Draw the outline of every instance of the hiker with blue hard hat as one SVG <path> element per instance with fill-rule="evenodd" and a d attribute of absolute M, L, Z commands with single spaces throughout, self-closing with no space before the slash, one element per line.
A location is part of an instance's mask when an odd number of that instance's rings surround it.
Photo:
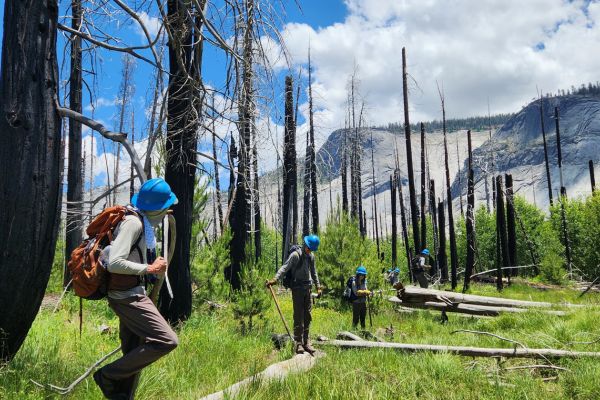
<path fill-rule="evenodd" d="M 430 253 L 428 249 L 424 248 L 418 256 L 414 258 L 411 264 L 413 274 L 416 280 L 422 288 L 428 288 L 429 281 L 426 275 L 430 273 L 432 268 L 429 262 Z"/>
<path fill-rule="evenodd" d="M 351 289 L 354 299 L 352 300 L 353 318 L 352 324 L 355 329 L 360 321 L 361 327 L 364 330 L 366 325 L 365 323 L 367 308 L 367 297 L 371 295 L 371 293 L 367 288 L 367 271 L 365 267 L 361 265 L 356 270 L 354 278 L 351 285 Z"/>
<path fill-rule="evenodd" d="M 320 238 L 316 235 L 308 235 L 303 237 L 303 246 L 296 245 L 291 247 L 286 261 L 277 272 L 274 278 L 266 282 L 268 286 L 272 286 L 279 280 L 285 276 L 284 282 L 292 291 L 294 329 L 295 353 L 300 354 L 307 352 L 312 354 L 316 351 L 310 342 L 309 333 L 310 324 L 312 319 L 312 304 L 311 293 L 313 283 L 317 289 L 319 297 L 322 291 L 315 265 L 315 254 L 320 244 Z"/>
<path fill-rule="evenodd" d="M 145 288 L 145 276 L 162 274 L 166 273 L 167 263 L 163 257 L 156 257 L 156 240 L 153 229 L 159 225 L 171 206 L 177 204 L 177 198 L 166 181 L 160 177 L 146 181 L 132 198 L 126 214 L 114 231 L 114 239 L 110 245 L 107 255 L 108 285 L 108 304 L 119 318 L 120 339 L 124 356 L 94 372 L 94 379 L 106 398 L 128 398 L 135 376 L 145 367 L 172 351 L 178 344 L 178 337 L 147 295 Z"/>
<path fill-rule="evenodd" d="M 388 275 L 388 281 L 392 286 L 398 282 L 399 280 L 399 275 L 400 271 L 399 268 L 395 267 L 394 269 L 391 269 L 389 274 Z"/>

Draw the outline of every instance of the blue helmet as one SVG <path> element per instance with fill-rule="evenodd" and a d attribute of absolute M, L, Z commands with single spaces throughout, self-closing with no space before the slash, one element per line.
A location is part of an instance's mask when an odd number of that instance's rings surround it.
<path fill-rule="evenodd" d="M 365 267 L 361 265 L 356 270 L 356 275 L 367 275 L 367 271 Z"/>
<path fill-rule="evenodd" d="M 399 273 L 400 272 L 399 268 L 395 268 L 394 271 L 395 273 Z"/>
<path fill-rule="evenodd" d="M 421 254 L 426 255 L 430 255 L 430 253 L 428 249 L 427 248 L 423 250 L 422 250 Z"/>
<path fill-rule="evenodd" d="M 137 208 L 144 211 L 155 211 L 167 209 L 172 205 L 177 204 L 178 200 L 176 196 L 172 191 L 168 183 L 163 178 L 155 178 L 147 181 L 142 185 L 138 193 L 134 194 L 131 200 L 131 204 Z"/>
<path fill-rule="evenodd" d="M 391 273 L 392 271 L 392 269 L 388 269 L 388 271 L 386 272 Z"/>
<path fill-rule="evenodd" d="M 316 235 L 308 235 L 303 238 L 304 240 L 305 245 L 312 251 L 317 251 L 320 243 L 320 238 Z"/>

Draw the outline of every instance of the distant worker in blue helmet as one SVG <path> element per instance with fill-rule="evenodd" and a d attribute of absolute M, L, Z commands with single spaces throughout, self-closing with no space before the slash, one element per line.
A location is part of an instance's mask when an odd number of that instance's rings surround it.
<path fill-rule="evenodd" d="M 292 246 L 289 252 L 288 258 L 278 271 L 273 279 L 267 281 L 267 286 L 272 286 L 282 278 L 285 286 L 290 288 L 292 292 L 293 309 L 295 352 L 302 355 L 305 351 L 312 354 L 316 351 L 310 342 L 309 333 L 310 324 L 312 319 L 311 313 L 312 309 L 311 293 L 313 283 L 317 289 L 319 297 L 322 291 L 315 265 L 315 256 L 313 253 L 317 251 L 320 243 L 320 238 L 316 235 L 309 235 L 304 237 L 302 246 Z"/>
<path fill-rule="evenodd" d="M 399 276 L 400 272 L 399 268 L 396 267 L 396 268 L 390 270 L 389 274 L 388 275 L 388 281 L 392 286 L 398 282 L 399 280 Z"/>
<path fill-rule="evenodd" d="M 430 254 L 429 250 L 426 248 L 421 251 L 421 253 L 413 260 L 412 267 L 413 274 L 419 285 L 423 288 L 427 288 L 429 283 L 426 273 L 429 274 L 431 271 L 431 266 L 429 262 Z"/>
<path fill-rule="evenodd" d="M 360 321 L 361 327 L 364 330 L 366 326 L 365 322 L 367 309 L 366 300 L 371 294 L 367 287 L 367 269 L 363 266 L 359 266 L 356 270 L 354 278 L 351 284 L 352 298 L 353 320 L 352 324 L 355 329 Z"/>

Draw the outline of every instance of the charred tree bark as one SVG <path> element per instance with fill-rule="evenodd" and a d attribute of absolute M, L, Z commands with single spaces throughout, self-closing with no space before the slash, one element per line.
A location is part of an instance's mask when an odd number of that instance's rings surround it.
<path fill-rule="evenodd" d="M 312 83 L 312 69 L 310 57 L 310 51 L 309 53 L 309 121 L 310 143 L 310 162 L 311 170 L 310 168 L 311 184 L 311 204 L 312 228 L 312 232 L 316 234 L 318 232 L 319 222 L 318 191 L 317 184 L 317 177 L 316 154 L 314 134 L 314 113 L 313 106 Z"/>
<path fill-rule="evenodd" d="M 437 257 L 440 270 L 441 282 L 444 283 L 448 281 L 448 267 L 447 263 L 446 242 L 445 222 L 444 203 L 443 201 L 440 201 L 438 205 L 438 222 L 439 244 Z"/>
<path fill-rule="evenodd" d="M 565 247 L 565 253 L 567 264 L 567 269 L 569 273 L 569 277 L 572 278 L 572 268 L 571 251 L 568 232 L 568 227 L 564 203 L 567 197 L 566 189 L 564 185 L 562 169 L 562 155 L 560 135 L 560 120 L 558 107 L 555 107 L 555 116 L 556 132 L 558 163 L 560 182 L 560 193 L 561 215 L 563 235 L 563 239 Z"/>
<path fill-rule="evenodd" d="M 403 241 L 405 249 L 407 260 L 407 266 L 411 279 L 414 283 L 414 278 L 410 266 L 411 257 L 411 253 L 410 246 L 408 236 L 408 225 L 406 219 L 406 212 L 404 204 L 404 199 L 400 174 L 397 169 L 397 180 L 398 194 L 400 206 L 402 231 Z"/>
<path fill-rule="evenodd" d="M 506 221 L 504 201 L 504 193 L 503 189 L 502 176 L 500 175 L 496 177 L 496 219 L 497 241 L 497 247 L 500 251 L 498 263 L 497 282 L 497 286 L 498 290 L 502 290 L 503 286 L 502 281 L 502 268 L 507 269 L 510 265 L 508 250 L 508 243 L 506 227 Z"/>
<path fill-rule="evenodd" d="M 426 181 L 426 165 L 425 156 L 426 152 L 425 133 L 424 125 L 425 124 L 421 123 L 421 188 L 421 205 L 421 222 L 420 226 L 421 240 L 421 246 L 423 249 L 427 247 L 427 240 L 426 217 L 426 210 L 427 206 L 426 201 L 426 194 L 427 190 Z"/>
<path fill-rule="evenodd" d="M 457 257 L 456 242 L 454 226 L 453 212 L 451 190 L 449 166 L 449 160 L 446 128 L 445 107 L 445 102 L 443 96 L 441 96 L 442 105 L 443 121 L 444 149 L 446 183 L 447 208 L 449 227 L 450 250 L 451 262 L 451 286 L 454 291 L 457 285 Z"/>
<path fill-rule="evenodd" d="M 222 234 L 223 228 L 223 215 L 221 195 L 219 173 L 219 166 L 217 161 L 218 159 L 216 141 L 216 136 L 215 123 L 216 115 L 212 120 L 212 145 L 214 164 L 215 192 L 216 206 L 220 231 Z M 214 95 L 211 102 L 214 110 Z"/>
<path fill-rule="evenodd" d="M 343 134 L 342 154 L 341 167 L 342 196 L 342 209 L 344 213 L 348 213 L 348 203 L 347 180 L 347 128 L 345 128 Z"/>
<path fill-rule="evenodd" d="M 391 244 L 391 254 L 392 266 L 393 268 L 397 267 L 397 234 L 396 211 L 396 183 L 397 175 L 395 174 L 392 176 L 390 176 L 391 202 L 392 231 Z"/>
<path fill-rule="evenodd" d="M 262 254 L 261 233 L 261 220 L 260 203 L 259 180 L 258 172 L 257 135 L 255 122 L 253 118 L 252 123 L 253 149 L 252 151 L 253 173 L 253 189 L 254 225 L 255 260 L 258 261 Z"/>
<path fill-rule="evenodd" d="M 593 160 L 589 160 L 589 170 L 591 187 L 592 193 L 594 193 L 596 188 Z"/>
<path fill-rule="evenodd" d="M 508 237 L 508 251 L 509 265 L 513 267 L 518 265 L 517 254 L 516 225 L 516 216 L 514 204 L 513 183 L 513 179 L 511 174 L 505 174 L 506 194 L 507 229 Z M 517 275 L 518 269 L 514 268 L 509 271 L 513 277 Z"/>
<path fill-rule="evenodd" d="M 303 200 L 303 213 L 302 236 L 307 236 L 310 232 L 310 222 L 311 200 L 311 180 L 310 171 L 311 167 L 310 162 L 311 162 L 310 155 L 310 133 L 311 132 L 307 131 L 306 136 L 306 148 L 304 168 L 304 177 Z"/>
<path fill-rule="evenodd" d="M 82 241 L 82 228 L 83 208 L 81 202 L 83 198 L 83 175 L 81 167 L 82 159 L 82 126 L 80 122 L 70 118 L 69 123 L 69 143 L 68 147 L 69 157 L 68 167 L 66 219 L 65 258 L 63 286 L 66 287 L 69 283 L 71 278 L 67 266 L 71 253 Z M 72 110 L 82 113 L 82 62 L 81 37 L 74 34 L 70 36 L 71 47 L 69 89 L 69 105 Z M 72 16 L 71 26 L 75 30 L 80 31 L 82 19 L 82 6 L 80 0 L 71 0 Z"/>
<path fill-rule="evenodd" d="M 293 226 L 293 212 L 298 209 L 294 205 L 295 198 L 294 194 L 297 190 L 296 150 L 295 145 L 295 124 L 293 114 L 293 80 L 291 76 L 287 76 L 285 80 L 285 88 L 286 92 L 285 105 L 285 124 L 283 160 L 283 232 L 292 232 L 288 240 L 293 241 L 295 237 Z M 285 251 L 288 247 L 284 242 L 281 250 Z M 282 260 L 288 255 L 282 253 Z M 292 226 L 288 226 L 291 222 Z M 286 236 L 284 233 L 284 241 Z"/>
<path fill-rule="evenodd" d="M 467 197 L 467 216 L 466 218 L 467 252 L 463 292 L 465 292 L 469 289 L 470 279 L 474 269 L 475 257 L 475 242 L 474 219 L 474 179 L 472 165 L 472 151 L 471 130 L 467 130 L 468 142 L 468 174 Z"/>
<path fill-rule="evenodd" d="M 234 166 L 235 165 L 235 161 L 238 157 L 238 153 L 235 141 L 233 134 L 231 134 L 230 141 L 229 151 L 228 155 L 228 159 L 230 167 L 229 185 L 228 190 L 228 205 L 234 200 L 232 199 L 234 192 L 234 188 L 236 188 L 236 178 Z"/>
<path fill-rule="evenodd" d="M 173 208 L 173 214 L 177 222 L 176 227 L 177 238 L 174 253 L 168 273 L 173 291 L 173 300 L 169 296 L 166 285 L 162 287 L 158 304 L 161 314 L 172 323 L 190 318 L 192 304 L 192 297 L 190 263 L 190 248 L 192 232 L 194 195 L 196 180 L 196 164 L 197 137 L 196 132 L 198 127 L 202 101 L 201 97 L 200 65 L 202 53 L 202 36 L 200 32 L 193 29 L 193 22 L 190 18 L 188 6 L 175 0 L 167 1 L 168 23 L 173 34 L 169 37 L 169 76 L 167 129 L 165 178 L 180 201 Z"/>
<path fill-rule="evenodd" d="M 436 272 L 439 271 L 440 266 L 438 256 L 439 243 L 438 238 L 438 218 L 437 213 L 438 213 L 436 201 L 435 187 L 435 183 L 432 178 L 429 182 L 429 207 L 430 211 L 432 228 L 433 244 L 433 254 L 435 254 L 435 268 Z"/>
<path fill-rule="evenodd" d="M 373 196 L 372 194 L 373 207 L 374 229 L 374 236 L 376 240 L 377 256 L 379 260 L 380 257 L 380 248 L 379 233 L 377 217 L 378 213 L 377 212 L 377 205 L 376 186 L 376 182 L 374 160 L 374 148 L 373 135 L 371 130 L 371 150 L 372 172 L 372 188 Z"/>
<path fill-rule="evenodd" d="M 459 200 L 461 216 L 462 217 L 464 218 L 464 210 L 462 194 L 462 185 L 461 172 L 460 157 L 458 141 L 458 137 L 457 136 L 456 148 L 457 170 L 458 183 L 459 193 Z"/>
<path fill-rule="evenodd" d="M 57 0 L 41 0 L 29 2 L 7 0 L 4 5 L 4 26 L 0 80 L 0 130 L 1 134 L 0 149 L 0 202 L 0 255 L 0 330 L 2 334 L 2 344 L 0 348 L 0 360 L 9 361 L 20 348 L 38 312 L 50 275 L 59 225 L 62 169 L 61 136 L 61 123 L 57 109 L 58 74 L 56 51 L 56 40 L 58 9 Z"/>
<path fill-rule="evenodd" d="M 553 199 L 551 177 L 550 170 L 548 153 L 546 137 L 544 117 L 543 108 L 543 100 L 540 96 L 540 113 L 541 127 L 543 139 L 543 143 L 545 163 L 546 174 L 548 191 L 549 203 L 551 207 L 553 204 Z"/>
<path fill-rule="evenodd" d="M 420 237 L 419 222 L 419 218 L 416 199 L 416 195 L 414 175 L 412 156 L 412 148 L 410 136 L 411 135 L 409 117 L 408 94 L 407 72 L 406 63 L 406 51 L 404 47 L 402 49 L 403 86 L 404 110 L 404 118 L 407 161 L 410 207 L 410 211 L 413 231 L 413 238 L 415 254 L 421 251 Z"/>

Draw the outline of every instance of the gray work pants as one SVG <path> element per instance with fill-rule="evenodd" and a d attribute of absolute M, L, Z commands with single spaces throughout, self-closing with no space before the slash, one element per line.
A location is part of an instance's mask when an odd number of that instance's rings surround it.
<path fill-rule="evenodd" d="M 303 287 L 301 288 L 293 288 L 292 291 L 293 309 L 294 329 L 294 340 L 299 343 L 307 344 L 309 340 L 309 329 L 312 318 L 311 313 L 312 309 L 311 294 L 311 287 Z"/>

